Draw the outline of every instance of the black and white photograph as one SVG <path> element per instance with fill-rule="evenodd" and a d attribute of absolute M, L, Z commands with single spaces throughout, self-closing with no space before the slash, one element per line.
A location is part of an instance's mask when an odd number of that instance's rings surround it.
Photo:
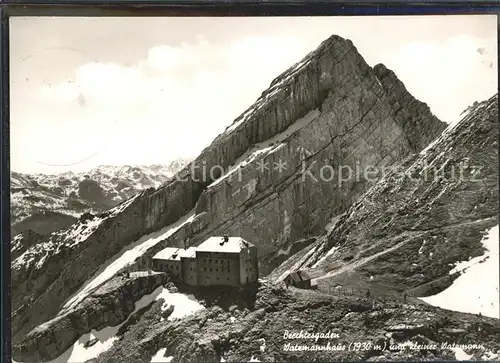
<path fill-rule="evenodd" d="M 12 363 L 198 362 L 383 361 L 500 361 L 499 220 L 498 20 L 496 15 L 411 15 L 405 16 L 156 17 L 14 16 L 9 19 L 11 334 Z"/>

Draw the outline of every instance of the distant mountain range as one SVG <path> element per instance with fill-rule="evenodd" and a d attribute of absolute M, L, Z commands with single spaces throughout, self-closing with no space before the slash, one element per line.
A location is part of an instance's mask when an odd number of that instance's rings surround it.
<path fill-rule="evenodd" d="M 42 174 L 27 174 L 11 172 L 11 209 L 12 237 L 29 230 L 40 235 L 46 235 L 70 225 L 84 213 L 99 213 L 113 207 L 143 190 L 152 187 L 157 188 L 190 162 L 184 159 L 177 159 L 165 164 L 157 164 L 146 166 L 129 165 L 117 166 L 104 165 L 82 173 L 66 172 L 52 175 Z"/>

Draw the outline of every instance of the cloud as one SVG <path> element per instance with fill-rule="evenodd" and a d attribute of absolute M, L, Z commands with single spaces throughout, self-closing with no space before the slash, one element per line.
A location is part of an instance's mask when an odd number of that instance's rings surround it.
<path fill-rule="evenodd" d="M 244 19 L 246 27 L 240 24 L 243 19 L 226 19 L 209 22 L 211 27 L 197 19 L 187 24 L 185 19 L 163 21 L 152 19 L 94 19 L 88 32 L 71 33 L 75 21 L 68 21 L 62 29 L 52 20 L 44 26 L 20 27 L 10 33 L 16 38 L 12 43 L 11 63 L 11 165 L 14 170 L 56 172 L 62 169 L 33 166 L 35 159 L 65 164 L 83 159 L 97 152 L 94 158 L 69 169 L 84 170 L 99 164 L 136 163 L 161 163 L 178 156 L 195 156 L 254 102 L 269 85 L 272 80 L 334 33 L 351 39 L 359 51 L 371 65 L 381 62 L 392 68 L 414 96 L 426 102 L 437 116 L 446 121 L 454 121 L 463 109 L 475 101 L 490 97 L 497 89 L 496 21 L 494 17 L 480 18 L 468 17 L 357 18 L 316 18 Z M 103 42 L 95 43 L 95 32 L 108 34 Z M 363 24 L 373 25 L 373 34 L 367 35 Z M 162 31 L 150 31 L 153 21 Z M 491 38 L 485 35 L 491 27 Z"/>
<path fill-rule="evenodd" d="M 151 69 L 156 70 L 163 72 L 170 72 L 175 71 L 176 67 L 178 67 L 186 62 L 189 58 L 189 53 L 184 49 L 165 45 L 152 48 L 149 50 L 147 58 L 147 64 Z"/>
<path fill-rule="evenodd" d="M 122 162 L 159 163 L 178 156 L 194 156 L 210 143 L 212 139 L 253 103 L 275 76 L 304 55 L 304 44 L 291 37 L 248 37 L 229 44 L 211 44 L 202 38 L 191 44 L 184 43 L 176 47 L 164 45 L 152 47 L 139 62 L 129 65 L 107 62 L 89 62 L 79 65 L 70 80 L 52 84 L 40 84 L 31 102 L 32 108 L 45 115 L 51 114 L 50 129 L 43 132 L 44 138 L 51 137 L 59 140 L 54 147 L 35 152 L 30 156 L 37 160 L 42 159 L 51 164 L 63 164 L 74 163 L 88 155 L 103 151 L 97 158 L 101 164 Z M 66 150 L 62 155 L 58 150 Z M 30 151 L 24 146 L 25 153 Z M 106 152 L 101 150 L 106 145 Z"/>

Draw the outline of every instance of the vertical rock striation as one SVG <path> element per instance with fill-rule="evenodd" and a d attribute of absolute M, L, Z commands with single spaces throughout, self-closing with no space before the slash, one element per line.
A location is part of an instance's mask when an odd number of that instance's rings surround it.
<path fill-rule="evenodd" d="M 350 41 L 333 35 L 298 63 L 276 78 L 258 100 L 204 150 L 199 157 L 160 188 L 143 192 L 111 215 L 105 216 L 93 232 L 77 244 L 69 243 L 64 236 L 49 241 L 50 251 L 33 246 L 13 263 L 13 304 L 18 310 L 14 314 L 13 332 L 18 339 L 38 324 L 54 316 L 64 301 L 80 287 L 104 263 L 141 236 L 168 226 L 193 210 L 195 215 L 191 223 L 187 223 L 169 238 L 151 247 L 137 263 L 139 267 L 146 265 L 153 254 L 167 245 L 197 244 L 211 234 L 236 234 L 253 242 L 259 249 L 261 275 L 267 274 L 276 264 L 276 258 L 286 257 L 296 243 L 300 243 L 322 233 L 325 226 L 331 218 L 345 211 L 371 183 L 363 174 L 363 170 L 371 166 L 390 165 L 420 150 L 435 138 L 446 126 L 430 112 L 427 106 L 412 97 L 393 73 L 381 65 L 371 69 Z M 348 175 L 339 180 L 339 170 L 359 170 L 362 175 Z M 29 262 L 43 255 L 45 259 L 37 263 Z"/>

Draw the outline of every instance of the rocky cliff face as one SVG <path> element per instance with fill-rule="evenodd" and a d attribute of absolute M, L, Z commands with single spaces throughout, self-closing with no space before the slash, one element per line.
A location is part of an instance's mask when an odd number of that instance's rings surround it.
<path fill-rule="evenodd" d="M 339 168 L 362 171 L 366 167 L 391 165 L 420 150 L 431 141 L 445 128 L 445 124 L 434 117 L 426 106 L 412 97 L 393 73 L 381 65 L 372 68 L 368 66 L 351 42 L 334 35 L 306 57 L 274 80 L 260 98 L 190 164 L 165 185 L 155 190 L 147 190 L 93 221 L 80 221 L 66 230 L 52 236 L 47 243 L 30 248 L 13 262 L 13 332 L 16 339 L 23 339 L 25 333 L 56 314 L 67 297 L 74 293 L 107 261 L 112 261 L 123 247 L 134 243 L 142 236 L 176 225 L 175 229 L 164 238 L 147 245 L 134 263 L 139 267 L 145 267 L 154 253 L 168 245 L 195 245 L 212 234 L 237 234 L 258 246 L 261 276 L 272 270 L 280 256 L 287 256 L 290 252 L 314 241 L 314 237 L 321 235 L 330 219 L 346 211 L 371 184 L 363 175 L 355 177 L 338 173 Z"/>
<path fill-rule="evenodd" d="M 13 261 L 12 268 L 12 293 L 13 327 L 23 327 L 26 321 L 31 328 L 54 316 L 59 310 L 62 303 L 79 288 L 83 281 L 94 274 L 99 266 L 104 265 L 108 256 L 118 253 L 122 247 L 120 243 L 121 233 L 127 233 L 136 227 L 131 221 L 142 224 L 138 214 L 131 209 L 130 205 L 138 202 L 136 196 L 105 213 L 90 219 L 84 219 L 80 220 L 69 228 L 52 234 L 49 241 L 36 244 L 28 249 L 23 254 Z M 123 225 L 120 233 L 109 227 L 112 220 L 118 222 L 116 226 L 120 225 L 120 218 L 126 218 L 129 222 Z M 35 306 L 44 306 L 37 311 Z M 76 278 L 69 278 L 72 274 Z"/>
<path fill-rule="evenodd" d="M 485 254 L 485 248 L 481 242 L 487 230 L 498 225 L 499 199 L 498 172 L 498 98 L 496 94 L 490 99 L 475 105 L 459 123 L 449 128 L 427 148 L 417 155 L 412 155 L 391 170 L 359 200 L 352 205 L 333 225 L 328 233 L 284 263 L 269 276 L 277 282 L 290 268 L 311 268 L 319 278 L 317 283 L 326 287 L 340 285 L 350 285 L 377 290 L 390 291 L 422 297 L 436 294 L 449 286 L 460 275 L 460 271 L 454 272 L 456 264 Z"/>
<path fill-rule="evenodd" d="M 193 207 L 195 215 L 192 223 L 182 228 L 168 240 L 153 247 L 145 256 L 145 261 L 162 248 L 171 244 L 181 246 L 186 240 L 195 245 L 211 234 L 238 234 L 256 243 L 260 256 L 260 271 L 265 275 L 275 266 L 276 254 L 286 255 L 296 244 L 322 233 L 326 223 L 331 217 L 344 211 L 365 189 L 367 182 L 361 178 L 351 177 L 338 183 L 338 174 L 332 175 L 330 170 L 337 172 L 340 166 L 351 169 L 362 169 L 369 165 L 390 165 L 427 144 L 444 129 L 444 124 L 432 115 L 426 105 L 414 99 L 395 76 L 380 65 L 373 70 L 365 62 L 350 42 L 334 36 L 326 41 L 314 52 L 274 80 L 268 90 L 197 158 L 194 163 L 180 174 L 179 179 L 168 186 L 172 190 L 183 189 L 193 203 L 179 203 L 172 191 L 166 203 L 162 203 L 165 191 L 159 190 L 150 197 L 154 213 L 146 215 L 148 223 L 170 224 L 172 212 L 168 206 L 176 205 L 176 210 L 187 214 Z M 411 125 L 418 125 L 426 132 L 414 132 Z"/>
<path fill-rule="evenodd" d="M 49 361 L 58 357 L 69 348 L 83 335 L 93 330 L 97 331 L 109 326 L 114 327 L 126 321 L 134 309 L 138 301 L 142 296 L 150 294 L 168 280 L 165 274 L 156 274 L 149 275 L 142 275 L 126 277 L 120 276 L 114 278 L 99 288 L 80 304 L 78 308 L 66 314 L 59 315 L 55 318 L 39 326 L 28 334 L 22 345 L 13 345 L 13 358 L 28 361 Z"/>
<path fill-rule="evenodd" d="M 265 284 L 259 289 L 250 309 L 235 305 L 227 309 L 214 306 L 181 320 L 165 322 L 160 320 L 159 306 L 153 306 L 129 332 L 109 350 L 89 362 L 93 363 L 115 361 L 150 361 L 153 355 L 159 351 L 179 362 L 260 361 L 264 362 L 303 361 L 427 361 L 464 359 L 446 345 L 469 345 L 466 356 L 473 360 L 487 359 L 500 353 L 500 345 L 495 337 L 500 331 L 499 319 L 479 318 L 473 315 L 449 312 L 423 304 L 404 303 L 399 301 L 369 299 L 352 296 L 334 296 L 312 291 L 272 287 Z M 323 337 L 306 336 L 323 333 Z M 359 342 L 359 347 L 352 345 Z"/>

